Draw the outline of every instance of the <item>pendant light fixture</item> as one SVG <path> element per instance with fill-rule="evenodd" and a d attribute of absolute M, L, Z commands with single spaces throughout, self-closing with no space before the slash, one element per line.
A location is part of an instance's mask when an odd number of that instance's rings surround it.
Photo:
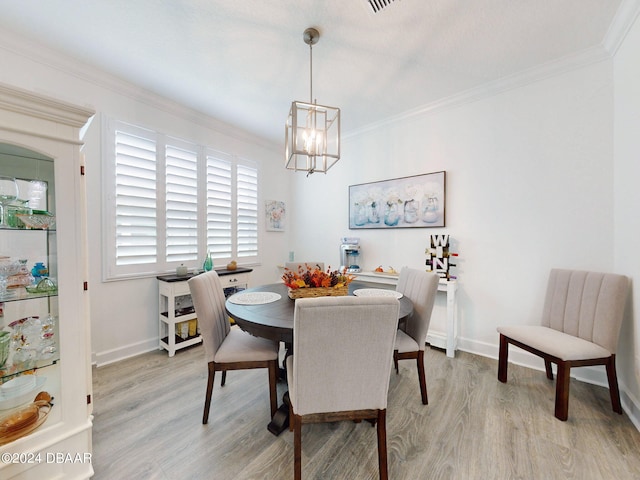
<path fill-rule="evenodd" d="M 285 129 L 285 165 L 287 169 L 307 172 L 307 176 L 315 172 L 326 173 L 340 158 L 340 108 L 318 105 L 313 97 L 313 89 L 312 46 L 318 42 L 320 35 L 316 28 L 309 28 L 304 31 L 303 38 L 305 43 L 309 45 L 310 57 L 310 99 L 308 103 L 297 101 L 292 102 Z"/>

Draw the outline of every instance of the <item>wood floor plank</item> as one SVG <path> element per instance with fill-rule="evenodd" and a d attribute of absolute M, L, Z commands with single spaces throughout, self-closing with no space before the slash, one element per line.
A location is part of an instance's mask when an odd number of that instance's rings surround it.
<path fill-rule="evenodd" d="M 631 479 L 640 478 L 640 434 L 626 416 L 612 413 L 608 389 L 571 380 L 569 420 L 561 423 L 553 415 L 555 383 L 548 380 L 543 372 L 510 365 L 508 384 L 497 382 L 497 361 L 460 352 L 451 360 L 440 350 L 426 349 L 425 362 L 430 405 L 421 405 L 415 362 L 400 362 L 400 374 L 391 373 L 387 419 L 389 477 L 394 480 L 411 479 Z M 228 372 L 227 385 L 222 389 L 216 377 L 209 424 L 201 425 L 207 370 L 201 345 L 180 351 L 172 359 L 159 350 L 94 370 L 94 403 L 93 458 L 96 480 L 128 478 L 160 480 L 203 479 L 285 479 L 293 477 L 293 436 L 287 430 L 277 437 L 268 432 L 269 402 L 266 370 Z M 304 424 L 302 432 L 303 475 L 304 479 L 378 479 L 376 432 L 368 423 Z M 287 386 L 279 382 L 278 391 L 280 399 Z"/>

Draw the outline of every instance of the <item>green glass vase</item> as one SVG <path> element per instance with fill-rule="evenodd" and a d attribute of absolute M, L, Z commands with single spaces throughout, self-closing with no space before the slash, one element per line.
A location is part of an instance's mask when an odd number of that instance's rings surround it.
<path fill-rule="evenodd" d="M 208 252 L 204 262 L 203 265 L 203 269 L 206 271 L 211 271 L 213 268 L 213 261 L 210 252 Z"/>

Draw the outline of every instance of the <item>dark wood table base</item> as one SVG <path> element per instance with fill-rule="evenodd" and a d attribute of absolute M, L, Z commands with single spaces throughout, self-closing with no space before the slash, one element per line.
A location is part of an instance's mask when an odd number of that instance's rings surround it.
<path fill-rule="evenodd" d="M 283 404 L 278 408 L 267 428 L 273 435 L 277 436 L 289 427 L 289 420 L 290 404 L 289 393 L 285 392 L 283 396 Z"/>

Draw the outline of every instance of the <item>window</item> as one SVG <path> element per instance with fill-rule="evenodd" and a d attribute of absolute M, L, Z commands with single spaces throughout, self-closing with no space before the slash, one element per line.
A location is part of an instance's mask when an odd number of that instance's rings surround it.
<path fill-rule="evenodd" d="M 179 139 L 116 121 L 109 121 L 105 137 L 108 141 L 105 166 L 104 218 L 106 235 L 104 261 L 105 280 L 153 275 L 173 270 L 182 263 L 190 267 L 199 267 L 207 252 L 211 252 L 215 264 L 222 265 L 235 258 L 241 265 L 259 262 L 258 215 L 258 169 L 254 163 L 238 157 Z"/>

